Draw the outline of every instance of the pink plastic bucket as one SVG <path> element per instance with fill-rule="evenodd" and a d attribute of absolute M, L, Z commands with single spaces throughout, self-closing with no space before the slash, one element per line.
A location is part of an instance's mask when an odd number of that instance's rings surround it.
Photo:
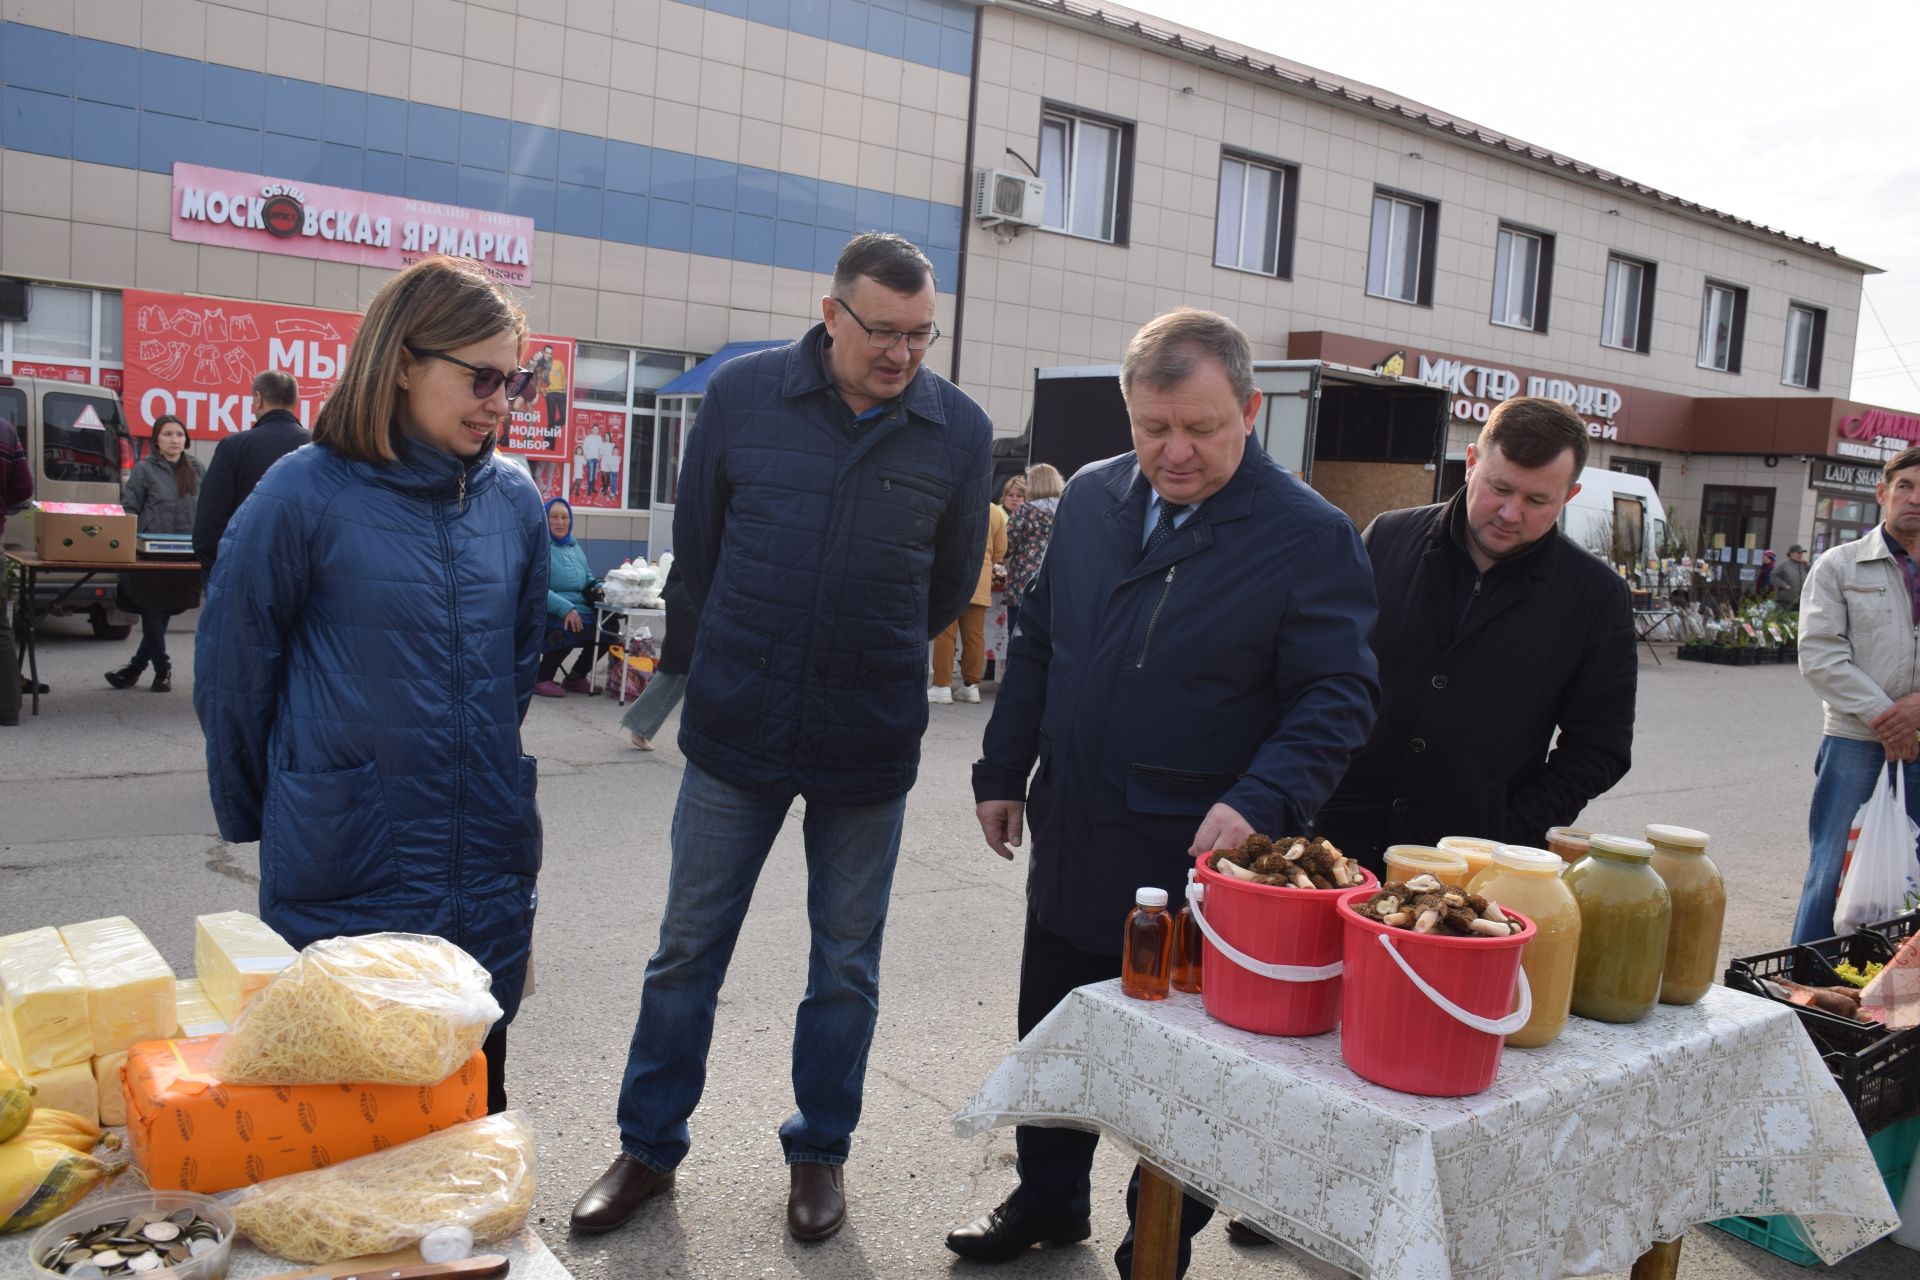
<path fill-rule="evenodd" d="M 1311 1036 L 1329 1032 L 1339 1021 L 1343 939 L 1335 907 L 1341 892 L 1252 884 L 1211 870 L 1205 854 L 1198 858 L 1188 886 L 1189 911 L 1204 935 L 1202 963 L 1202 1002 L 1213 1018 L 1242 1029 L 1268 1035 Z M 1370 892 L 1375 878 L 1362 871 Z"/>
<path fill-rule="evenodd" d="M 1505 913 L 1525 927 L 1507 938 L 1468 938 L 1422 934 L 1388 927 L 1359 915 L 1352 907 L 1372 895 L 1369 889 L 1341 894 L 1336 913 L 1344 931 L 1345 974 L 1342 995 L 1342 1055 L 1348 1066 L 1366 1080 L 1397 1091 L 1432 1096 L 1463 1096 L 1483 1091 L 1494 1082 L 1505 1036 L 1523 1027 L 1531 1014 L 1531 999 L 1521 967 L 1522 949 L 1537 933 L 1533 923 L 1513 910 Z"/>

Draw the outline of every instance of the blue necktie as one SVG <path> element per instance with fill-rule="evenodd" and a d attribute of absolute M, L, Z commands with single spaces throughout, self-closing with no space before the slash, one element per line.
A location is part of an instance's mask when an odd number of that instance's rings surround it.
<path fill-rule="evenodd" d="M 1163 500 L 1160 505 L 1157 521 L 1144 546 L 1141 557 L 1143 560 L 1174 531 L 1176 518 L 1188 510 L 1187 506 L 1167 503 Z"/>

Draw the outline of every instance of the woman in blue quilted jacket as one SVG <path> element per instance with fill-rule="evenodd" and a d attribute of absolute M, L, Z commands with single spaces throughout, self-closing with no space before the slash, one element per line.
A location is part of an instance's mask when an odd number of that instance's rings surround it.
<path fill-rule="evenodd" d="M 488 968 L 504 1015 L 486 1042 L 490 1109 L 503 1109 L 505 1036 L 526 981 L 542 846 L 534 760 L 521 752 L 520 733 L 541 652 L 547 601 L 548 538 L 536 489 L 524 471 L 495 459 L 495 438 L 513 398 L 529 394 L 530 374 L 520 366 L 528 326 L 511 299 L 470 261 L 431 257 L 398 274 L 375 296 L 313 431 L 313 442 L 278 462 L 227 526 L 198 628 L 194 700 L 206 738 L 210 790 L 222 837 L 231 842 L 259 841 L 261 916 L 296 947 L 329 937 L 392 930 L 443 936 Z"/>
<path fill-rule="evenodd" d="M 585 551 L 573 536 L 573 508 L 564 498 L 554 497 L 545 506 L 550 545 L 545 649 L 533 690 L 537 697 L 562 697 L 568 692 L 591 694 L 590 674 L 593 661 L 613 638 L 603 634 L 593 641 L 596 612 L 589 598 L 598 590 Z M 567 655 L 578 652 L 563 684 L 555 680 Z"/>

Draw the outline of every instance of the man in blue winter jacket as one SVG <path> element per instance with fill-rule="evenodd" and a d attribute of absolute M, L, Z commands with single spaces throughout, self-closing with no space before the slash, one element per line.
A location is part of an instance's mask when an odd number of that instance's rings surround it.
<path fill-rule="evenodd" d="M 1032 834 L 1017 1020 L 1023 1038 L 1075 987 L 1119 977 L 1124 923 L 1137 887 L 1160 886 L 1177 900 L 1199 853 L 1240 844 L 1247 835 L 1300 836 L 1370 732 L 1378 699 L 1377 666 L 1366 641 L 1376 615 L 1372 578 L 1354 525 L 1249 439 L 1262 397 L 1252 384 L 1250 343 L 1228 318 L 1188 308 L 1155 318 L 1130 343 L 1120 372 L 1136 451 L 1082 469 L 1062 495 L 1045 561 L 1027 594 L 973 780 L 979 820 L 991 849 L 1009 859 L 1026 826 Z M 1019 1185 L 1001 1205 L 947 1236 L 950 1250 L 980 1262 L 1008 1261 L 1037 1243 L 1072 1244 L 1090 1235 L 1090 1173 L 1097 1137 L 1076 1130 L 1022 1126 L 1017 1131 Z M 1210 1208 L 1189 1198 L 1182 1212 L 1181 1272 Z M 1114 1258 L 1123 1277 L 1131 1273 L 1131 1230 Z"/>
<path fill-rule="evenodd" d="M 689 1148 L 688 1117 L 700 1100 L 719 991 L 760 870 L 795 798 L 803 796 L 812 940 L 807 990 L 796 1016 L 792 1071 L 797 1111 L 779 1130 L 790 1173 L 788 1227 L 797 1240 L 824 1240 L 845 1220 L 842 1170 L 861 1108 L 865 1065 L 876 1022 L 879 955 L 904 814 L 928 714 L 924 691 L 928 641 L 961 614 L 973 594 L 986 544 L 993 430 L 983 410 L 921 362 L 938 336 L 934 271 L 922 252 L 898 236 L 867 232 L 846 245 L 818 323 L 795 344 L 730 360 L 715 373 L 686 444 L 674 526 L 675 569 L 698 623 L 678 742 L 688 761 L 671 829 L 672 866 L 658 949 L 649 962 L 618 1110 L 622 1152 L 574 1207 L 575 1231 L 613 1230 L 666 1185 Z"/>

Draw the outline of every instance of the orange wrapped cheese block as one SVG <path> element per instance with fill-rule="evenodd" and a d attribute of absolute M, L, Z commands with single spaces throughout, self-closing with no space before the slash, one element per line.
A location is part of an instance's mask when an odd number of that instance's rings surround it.
<path fill-rule="evenodd" d="M 485 1114 L 486 1076 L 484 1053 L 476 1052 L 451 1078 L 429 1087 L 374 1085 L 248 1086 L 218 1083 L 210 1069 L 220 1037 L 139 1043 L 130 1051 L 124 1073 L 129 1141 L 133 1160 L 154 1188 L 212 1194 L 272 1178 L 313 1170 L 412 1140 Z"/>

